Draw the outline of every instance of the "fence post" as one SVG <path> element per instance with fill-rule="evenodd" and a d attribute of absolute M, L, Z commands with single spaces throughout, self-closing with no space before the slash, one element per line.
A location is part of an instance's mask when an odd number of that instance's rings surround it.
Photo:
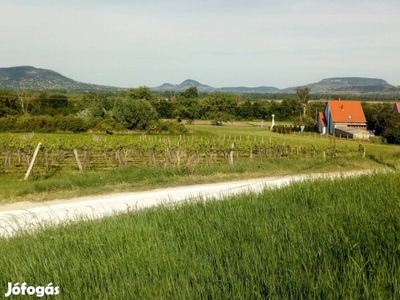
<path fill-rule="evenodd" d="M 233 165 L 233 155 L 234 143 L 232 143 L 231 148 L 229 155 L 229 164 L 232 165 Z"/>
<path fill-rule="evenodd" d="M 28 169 L 26 175 L 25 174 L 24 180 L 27 180 L 32 170 L 38 153 L 41 146 L 41 143 L 39 142 L 35 150 L 33 157 L 31 161 Z"/>
<path fill-rule="evenodd" d="M 180 143 L 181 145 L 180 141 L 178 141 L 177 146 L 178 146 L 177 148 L 176 155 L 178 169 L 180 166 Z"/>
<path fill-rule="evenodd" d="M 80 172 L 83 173 L 84 171 L 83 172 L 83 167 L 79 158 L 77 149 L 73 149 L 73 153 L 77 162 Z"/>

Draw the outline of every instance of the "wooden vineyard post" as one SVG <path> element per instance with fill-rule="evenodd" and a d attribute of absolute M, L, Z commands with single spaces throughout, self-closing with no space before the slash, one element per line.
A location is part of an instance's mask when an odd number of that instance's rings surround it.
<path fill-rule="evenodd" d="M 7 151 L 6 154 L 5 164 L 5 168 L 10 167 L 11 165 L 11 151 Z"/>
<path fill-rule="evenodd" d="M 24 180 L 27 180 L 32 170 L 38 153 L 42 143 L 39 142 L 35 150 L 33 157 L 31 161 L 28 169 L 26 174 L 24 178 Z"/>
<path fill-rule="evenodd" d="M 231 148 L 229 155 L 229 164 L 232 165 L 233 165 L 233 155 L 234 143 L 232 143 Z"/>
<path fill-rule="evenodd" d="M 180 140 L 179 142 L 178 140 L 177 147 L 178 145 L 176 153 L 177 162 L 177 166 L 179 169 L 180 165 L 180 143 L 181 145 Z"/>
<path fill-rule="evenodd" d="M 80 172 L 82 173 L 84 172 L 83 167 L 79 158 L 77 149 L 73 149 L 73 153 L 77 162 Z"/>

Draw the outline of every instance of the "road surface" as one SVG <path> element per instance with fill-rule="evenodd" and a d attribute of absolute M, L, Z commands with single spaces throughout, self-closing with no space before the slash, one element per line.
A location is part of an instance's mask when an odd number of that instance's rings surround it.
<path fill-rule="evenodd" d="M 278 188 L 296 181 L 319 178 L 326 178 L 354 176 L 367 173 L 364 171 L 353 171 L 355 172 L 335 173 L 320 173 L 309 175 L 299 175 L 251 179 L 231 182 L 197 185 L 160 189 L 150 191 L 126 193 L 77 198 L 66 200 L 60 200 L 41 203 L 32 203 L 26 202 L 9 204 L 0 206 L 0 237 L 10 237 L 19 229 L 29 230 L 33 231 L 39 228 L 43 223 L 52 224 L 57 224 L 61 222 L 77 220 L 81 217 L 90 219 L 99 218 L 117 213 L 146 208 L 159 205 L 167 205 L 181 203 L 189 199 L 221 199 L 228 195 L 232 195 L 248 191 L 259 192 L 265 188 Z"/>

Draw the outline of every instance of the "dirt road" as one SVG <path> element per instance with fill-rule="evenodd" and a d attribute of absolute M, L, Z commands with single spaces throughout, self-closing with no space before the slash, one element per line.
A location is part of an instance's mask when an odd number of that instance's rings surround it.
<path fill-rule="evenodd" d="M 335 173 L 320 173 L 309 175 L 301 175 L 252 179 L 230 182 L 188 186 L 154 190 L 150 191 L 129 193 L 125 193 L 88 197 L 77 198 L 66 200 L 59 200 L 39 203 L 21 202 L 0 206 L 0 236 L 8 237 L 13 235 L 17 229 L 35 230 L 43 223 L 57 224 L 69 220 L 76 220 L 80 217 L 85 218 L 99 218 L 116 213 L 126 212 L 128 210 L 135 210 L 165 204 L 174 204 L 182 202 L 189 199 L 222 199 L 223 197 L 249 191 L 259 192 L 264 188 L 278 188 L 291 182 L 296 181 L 326 177 L 332 178 L 341 176 L 345 177 L 350 176 L 355 176 L 367 173 L 364 171 L 353 171 L 355 172 Z"/>

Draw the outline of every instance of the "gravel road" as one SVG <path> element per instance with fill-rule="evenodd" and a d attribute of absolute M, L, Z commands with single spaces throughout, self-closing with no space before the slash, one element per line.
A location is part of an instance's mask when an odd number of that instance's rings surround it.
<path fill-rule="evenodd" d="M 350 176 L 355 176 L 367 173 L 364 171 L 353 171 L 355 172 L 333 173 L 318 173 L 310 175 L 298 175 L 252 179 L 230 182 L 217 183 L 160 189 L 142 192 L 124 193 L 78 198 L 37 203 L 23 202 L 4 205 L 0 206 L 0 236 L 5 237 L 11 236 L 19 229 L 35 230 L 45 223 L 54 224 L 70 220 L 76 220 L 80 218 L 100 218 L 111 214 L 125 212 L 129 209 L 134 210 L 165 204 L 175 204 L 190 199 L 220 199 L 227 196 L 249 191 L 259 192 L 264 188 L 278 188 L 296 181 L 326 177 L 332 178 L 341 176 L 345 177 Z"/>

